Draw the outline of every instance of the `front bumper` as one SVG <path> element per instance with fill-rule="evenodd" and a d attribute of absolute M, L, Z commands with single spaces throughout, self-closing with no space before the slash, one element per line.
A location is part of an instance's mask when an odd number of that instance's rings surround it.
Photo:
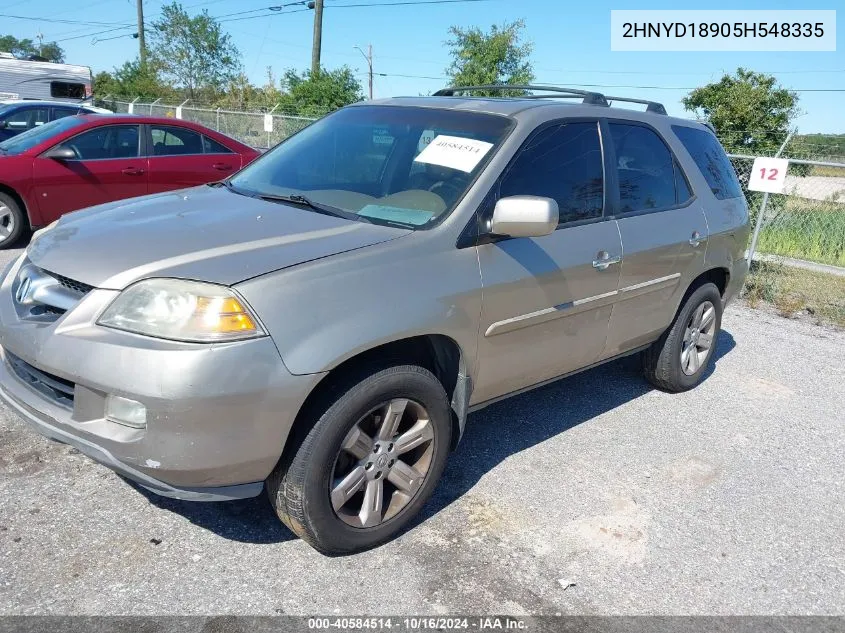
<path fill-rule="evenodd" d="M 45 436 L 70 444 L 90 457 L 158 494 L 184 499 L 217 500 L 255 496 L 261 492 L 263 483 L 278 461 L 298 410 L 322 375 L 294 376 L 286 369 L 272 340 L 267 337 L 232 343 L 205 345 L 159 340 L 95 326 L 96 318 L 117 293 L 93 289 L 70 311 L 50 323 L 20 320 L 10 287 L 15 274 L 14 268 L 0 286 L 0 397 Z M 105 419 L 105 403 L 108 393 L 130 398 L 147 406 L 147 427 L 139 430 Z M 35 376 L 46 375 L 47 386 L 20 371 L 21 365 L 31 368 Z M 49 389 L 49 381 L 59 381 L 66 394 Z"/>

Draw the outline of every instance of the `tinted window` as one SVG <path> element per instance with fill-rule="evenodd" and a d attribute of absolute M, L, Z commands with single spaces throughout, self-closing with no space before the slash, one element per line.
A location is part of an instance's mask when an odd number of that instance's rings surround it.
<path fill-rule="evenodd" d="M 234 152 L 226 147 L 220 143 L 209 138 L 204 135 L 202 138 L 204 153 L 215 154 L 229 154 Z"/>
<path fill-rule="evenodd" d="M 717 199 L 739 198 L 743 194 L 734 170 L 723 149 L 714 135 L 708 131 L 682 126 L 672 126 L 673 130 L 689 153 L 700 170 L 711 189 Z"/>
<path fill-rule="evenodd" d="M 640 126 L 611 123 L 609 127 L 613 144 L 615 149 L 619 187 L 620 211 L 624 213 L 671 207 L 676 204 L 675 182 L 673 159 L 667 147 L 657 134 L 648 128 Z"/>
<path fill-rule="evenodd" d="M 177 127 L 152 125 L 151 132 L 153 147 L 152 155 L 158 156 L 187 155 L 194 154 L 203 154 L 203 148 L 201 135 L 189 129 Z"/>
<path fill-rule="evenodd" d="M 139 136 L 138 126 L 130 126 L 109 126 L 96 128 L 85 132 L 64 142 L 61 146 L 73 149 L 80 160 L 94 160 L 137 157 L 139 153 Z"/>
<path fill-rule="evenodd" d="M 679 205 L 687 201 L 692 197 L 692 193 L 684 173 L 679 164 L 674 162 L 675 176 L 676 200 Z"/>
<path fill-rule="evenodd" d="M 534 195 L 552 198 L 558 202 L 561 223 L 600 217 L 603 209 L 603 170 L 602 157 L 597 122 L 558 125 L 545 129 L 536 134 L 521 151 L 503 180 L 500 189 L 500 198 L 515 195 Z"/>
<path fill-rule="evenodd" d="M 80 83 L 56 82 L 51 82 L 50 86 L 51 96 L 56 98 L 85 99 L 85 85 Z"/>
<path fill-rule="evenodd" d="M 77 108 L 69 108 L 53 107 L 53 120 L 75 115 L 81 111 Z"/>
<path fill-rule="evenodd" d="M 48 121 L 48 109 L 39 107 L 27 107 L 19 109 L 8 115 L 4 119 L 9 130 L 18 131 L 24 131 L 42 125 Z"/>

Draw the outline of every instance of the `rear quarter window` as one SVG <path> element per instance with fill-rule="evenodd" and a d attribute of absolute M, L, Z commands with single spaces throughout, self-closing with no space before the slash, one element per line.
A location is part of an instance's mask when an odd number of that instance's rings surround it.
<path fill-rule="evenodd" d="M 704 177 L 715 197 L 720 200 L 741 197 L 742 193 L 741 187 L 734 170 L 724 150 L 719 142 L 711 132 L 684 126 L 672 126 L 673 131 L 692 158 Z"/>

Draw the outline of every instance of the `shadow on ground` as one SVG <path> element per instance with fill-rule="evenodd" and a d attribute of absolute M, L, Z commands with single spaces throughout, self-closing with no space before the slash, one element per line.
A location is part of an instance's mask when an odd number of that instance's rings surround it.
<path fill-rule="evenodd" d="M 497 403 L 469 416 L 464 436 L 456 451 L 450 457 L 443 478 L 434 495 L 411 527 L 433 516 L 472 489 L 481 477 L 509 456 L 518 453 L 639 397 L 653 389 L 642 377 L 638 356 L 631 356 L 590 370 Z M 280 523 L 263 494 L 253 499 L 210 503 L 183 501 L 161 497 L 127 480 L 129 484 L 141 493 L 155 506 L 182 515 L 194 524 L 230 540 L 260 544 L 277 543 L 297 538 Z M 708 379 L 721 358 L 734 349 L 736 344 L 731 334 L 723 330 L 719 334 L 714 361 L 704 379 Z"/>

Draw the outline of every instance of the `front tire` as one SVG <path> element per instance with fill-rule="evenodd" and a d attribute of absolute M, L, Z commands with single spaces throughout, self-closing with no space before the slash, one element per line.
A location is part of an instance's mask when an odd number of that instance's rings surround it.
<path fill-rule="evenodd" d="M 26 228 L 27 222 L 27 218 L 20 205 L 14 198 L 5 193 L 0 192 L 0 250 L 8 248 L 15 244 L 21 236 Z"/>
<path fill-rule="evenodd" d="M 642 354 L 643 368 L 646 378 L 657 387 L 668 392 L 681 392 L 691 389 L 701 382 L 712 360 L 721 326 L 722 310 L 722 297 L 714 283 L 704 283 L 693 291 L 686 300 L 669 329 Z"/>
<path fill-rule="evenodd" d="M 419 366 L 402 365 L 359 376 L 336 389 L 325 405 L 300 422 L 311 428 L 285 455 L 267 481 L 269 498 L 278 516 L 286 526 L 320 552 L 331 555 L 365 550 L 391 539 L 403 529 L 430 497 L 443 471 L 451 443 L 451 413 L 445 389 L 432 373 Z"/>

